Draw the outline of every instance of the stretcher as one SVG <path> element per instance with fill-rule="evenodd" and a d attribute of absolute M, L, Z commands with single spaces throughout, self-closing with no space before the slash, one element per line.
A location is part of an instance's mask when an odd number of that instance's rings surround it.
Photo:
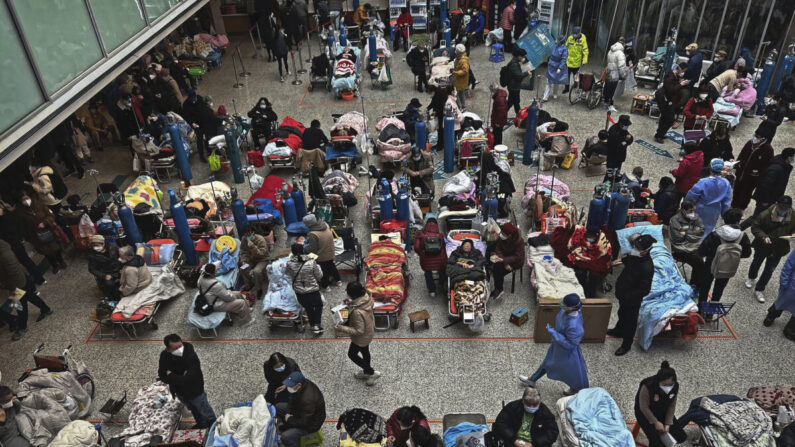
<path fill-rule="evenodd" d="M 367 138 L 366 132 L 367 126 L 367 118 L 361 113 L 356 111 L 352 111 L 341 115 L 331 114 L 334 122 L 330 130 L 330 144 L 326 148 L 326 152 L 325 157 L 326 163 L 334 169 L 338 169 L 346 172 L 350 172 L 352 167 L 360 161 L 362 149 L 365 145 Z"/>
<path fill-rule="evenodd" d="M 239 270 L 240 240 L 229 236 L 223 236 L 210 242 L 209 262 L 221 262 L 215 278 L 228 289 L 234 289 L 238 283 Z M 207 316 L 203 316 L 195 312 L 195 301 L 199 294 L 197 290 L 192 300 L 187 317 L 187 324 L 195 329 L 200 338 L 217 338 L 217 328 L 225 321 L 231 322 L 230 318 L 226 312 L 214 312 Z M 212 332 L 212 336 L 205 333 Z M 233 245 L 230 241 L 234 241 Z"/>
<path fill-rule="evenodd" d="M 526 261 L 530 269 L 530 283 L 535 293 L 536 299 L 545 298 L 561 299 L 567 295 L 573 293 L 579 296 L 585 296 L 583 288 L 577 279 L 573 269 L 562 264 L 554 255 L 554 251 L 551 245 L 536 246 L 528 244 Z M 531 233 L 528 238 L 534 238 L 544 233 Z"/>
<path fill-rule="evenodd" d="M 268 327 L 271 331 L 274 327 L 292 327 L 298 332 L 303 332 L 308 321 L 303 307 L 299 304 L 292 285 L 292 278 L 285 275 L 285 267 L 289 260 L 289 256 L 272 261 L 266 268 L 269 280 L 268 289 L 263 298 L 262 310 L 268 322 Z"/>
<path fill-rule="evenodd" d="M 449 294 L 448 315 L 451 320 L 461 320 L 464 325 L 468 326 L 472 329 L 481 325 L 480 318 L 485 322 L 490 321 L 491 314 L 487 312 L 486 308 L 488 297 L 488 283 L 486 279 L 486 271 L 483 267 L 483 281 L 464 280 L 453 284 L 449 275 L 447 276 L 448 282 L 447 289 Z M 479 250 L 485 258 L 487 249 L 486 244 L 478 230 L 451 230 L 445 240 L 445 245 L 448 257 L 466 239 L 473 241 L 474 249 Z"/>
<path fill-rule="evenodd" d="M 184 405 L 178 398 L 172 396 L 168 386 L 162 382 L 158 381 L 140 389 L 134 398 L 129 416 L 127 426 L 119 435 L 114 438 L 123 440 L 123 446 L 142 447 L 149 446 L 151 441 L 160 438 L 160 442 L 154 441 L 158 444 L 170 442 L 180 423 Z"/>
<path fill-rule="evenodd" d="M 288 116 L 282 122 L 275 131 L 275 137 L 270 140 L 263 151 L 263 156 L 268 162 L 272 169 L 283 168 L 296 169 L 295 163 L 298 150 L 303 146 L 303 134 L 305 130 L 305 126 L 298 121 Z"/>
<path fill-rule="evenodd" d="M 558 417 L 560 440 L 563 447 L 577 447 L 581 445 L 609 445 L 613 447 L 635 447 L 635 442 L 617 405 L 610 395 L 604 389 L 595 387 L 582 390 L 572 396 L 563 397 L 556 402 L 555 407 Z"/>
<path fill-rule="evenodd" d="M 276 412 L 275 407 L 265 401 L 263 396 L 259 395 L 254 401 L 250 401 L 235 405 L 231 409 L 227 409 L 223 412 L 223 416 L 214 422 L 207 433 L 206 446 L 225 447 L 235 447 L 239 445 L 253 445 L 265 447 L 276 447 L 278 443 L 278 434 Z M 261 435 L 262 443 L 258 442 Z"/>
<path fill-rule="evenodd" d="M 397 329 L 399 322 L 399 316 L 402 312 L 402 306 L 408 295 L 409 280 L 407 258 L 403 247 L 390 240 L 374 241 L 370 246 L 368 253 L 364 261 L 366 272 L 365 288 L 371 295 L 374 301 L 375 329 L 380 330 Z"/>

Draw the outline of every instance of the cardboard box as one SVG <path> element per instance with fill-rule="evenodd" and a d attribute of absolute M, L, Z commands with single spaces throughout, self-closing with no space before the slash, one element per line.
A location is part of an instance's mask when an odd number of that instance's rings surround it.
<path fill-rule="evenodd" d="M 612 300 L 605 298 L 598 298 L 596 299 L 583 299 L 583 306 L 581 310 L 583 314 L 584 335 L 582 341 L 584 343 L 604 343 L 612 309 Z M 540 298 L 537 303 L 535 320 L 534 339 L 535 343 L 549 343 L 552 339 L 546 328 L 547 323 L 554 328 L 557 315 L 561 309 L 559 304 L 562 299 Z"/>

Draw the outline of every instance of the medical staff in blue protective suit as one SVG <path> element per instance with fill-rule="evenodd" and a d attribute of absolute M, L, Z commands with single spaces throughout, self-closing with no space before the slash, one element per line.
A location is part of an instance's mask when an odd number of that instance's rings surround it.
<path fill-rule="evenodd" d="M 582 303 L 580 297 L 574 293 L 565 296 L 561 304 L 562 308 L 556 318 L 555 329 L 547 325 L 547 329 L 553 338 L 545 358 L 538 370 L 530 377 L 520 375 L 519 380 L 526 386 L 535 387 L 536 382 L 546 374 L 550 379 L 562 381 L 570 387 L 564 394 L 570 395 L 589 386 L 585 361 L 579 344 L 584 334 L 583 319 L 581 311 Z"/>
<path fill-rule="evenodd" d="M 568 85 L 568 69 L 567 64 L 568 54 L 568 50 L 565 44 L 566 36 L 562 34 L 557 41 L 557 45 L 553 48 L 548 61 L 547 78 L 547 83 L 542 100 L 547 102 L 551 90 L 553 94 L 553 98 L 557 98 L 558 87 L 561 85 Z"/>
<path fill-rule="evenodd" d="M 781 271 L 779 293 L 777 299 L 769 309 L 763 324 L 767 327 L 772 326 L 775 320 L 785 311 L 789 312 L 791 316 L 789 321 L 784 328 L 784 335 L 795 342 L 795 251 L 792 251 Z"/>
<path fill-rule="evenodd" d="M 729 181 L 720 175 L 724 167 L 724 163 L 722 159 L 717 158 L 710 161 L 710 176 L 700 179 L 690 190 L 687 194 L 686 198 L 696 203 L 696 212 L 701 219 L 705 229 L 703 238 L 710 234 L 719 219 L 730 207 L 731 203 L 732 189 Z"/>

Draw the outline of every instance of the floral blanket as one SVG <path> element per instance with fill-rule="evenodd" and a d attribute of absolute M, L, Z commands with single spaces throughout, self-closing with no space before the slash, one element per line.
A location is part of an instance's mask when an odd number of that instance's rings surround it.
<path fill-rule="evenodd" d="M 749 400 L 734 401 L 720 404 L 706 397 L 701 400 L 701 407 L 709 412 L 711 424 L 719 428 L 730 441 L 731 445 L 744 446 L 764 436 L 773 434 L 772 421 L 765 411 L 754 402 Z"/>
<path fill-rule="evenodd" d="M 169 442 L 178 427 L 184 405 L 180 400 L 172 397 L 168 387 L 165 383 L 158 381 L 139 390 L 132 404 L 132 408 L 128 420 L 128 427 L 122 431 L 119 437 L 126 437 L 123 445 L 131 447 L 141 447 L 149 445 L 150 439 L 157 435 L 162 436 L 164 442 Z M 168 400 L 161 406 L 160 402 L 164 396 Z"/>
<path fill-rule="evenodd" d="M 403 270 L 403 266 L 407 261 L 404 249 L 399 245 L 389 240 L 373 242 L 365 260 L 367 271 L 365 286 L 376 302 L 389 302 L 398 304 L 404 300 L 406 295 L 406 285 Z"/>

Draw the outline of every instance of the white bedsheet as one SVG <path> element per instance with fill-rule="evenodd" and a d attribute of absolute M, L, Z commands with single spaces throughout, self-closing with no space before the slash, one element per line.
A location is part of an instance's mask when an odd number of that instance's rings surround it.
<path fill-rule="evenodd" d="M 562 265 L 559 266 L 559 270 L 557 274 L 552 274 L 542 263 L 544 256 L 552 256 L 554 259 L 554 252 L 551 246 L 535 247 L 529 245 L 527 256 L 528 265 L 532 268 L 531 283 L 536 292 L 536 298 L 552 298 L 557 299 L 573 293 L 579 296 L 585 296 L 584 291 L 577 279 L 573 269 Z"/>

